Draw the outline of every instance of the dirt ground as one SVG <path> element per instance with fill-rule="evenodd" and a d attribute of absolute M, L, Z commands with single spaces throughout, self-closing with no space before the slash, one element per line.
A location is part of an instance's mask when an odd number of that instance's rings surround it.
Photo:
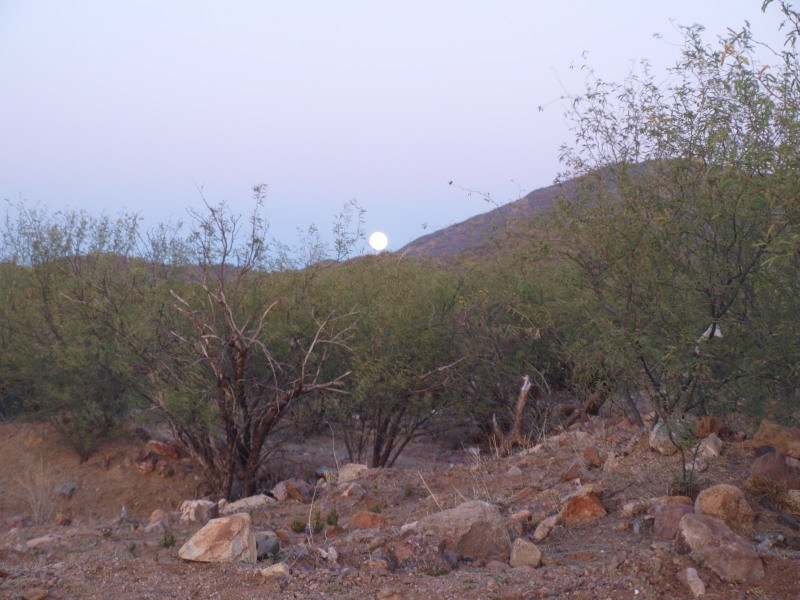
<path fill-rule="evenodd" d="M 170 531 L 176 543 L 171 547 L 163 532 L 146 533 L 144 528 L 153 509 L 173 510 L 202 491 L 202 475 L 188 459 L 169 460 L 168 469 L 142 475 L 135 465 L 146 441 L 132 437 L 106 444 L 84 464 L 57 440 L 47 425 L 0 423 L 0 598 L 106 599 L 185 598 L 235 600 L 262 598 L 319 598 L 363 600 L 461 599 L 645 599 L 694 597 L 676 574 L 693 565 L 706 585 L 706 598 L 730 600 L 742 598 L 786 600 L 800 597 L 800 561 L 778 556 L 763 556 L 767 578 L 754 584 L 727 584 L 690 555 L 678 554 L 670 542 L 656 539 L 648 522 L 622 518 L 621 509 L 626 502 L 666 495 L 679 459 L 652 453 L 638 428 L 623 418 L 605 417 L 581 425 L 573 431 L 546 439 L 535 451 L 499 458 L 486 451 L 446 449 L 424 440 L 411 445 L 394 469 L 370 470 L 359 482 L 367 492 L 361 499 L 342 498 L 341 491 L 319 479 L 312 505 L 292 500 L 251 513 L 256 527 L 275 531 L 283 538 L 278 558 L 290 566 L 291 576 L 266 580 L 258 572 L 269 564 L 196 564 L 178 559 L 177 550 L 200 526 L 175 522 Z M 533 521 L 558 511 L 558 498 L 576 482 L 561 480 L 567 468 L 591 445 L 607 460 L 589 474 L 604 488 L 603 503 L 608 515 L 590 524 L 573 528 L 558 526 L 539 544 L 544 556 L 543 567 L 508 569 L 508 555 L 495 560 L 462 560 L 455 569 L 431 573 L 397 567 L 387 557 L 401 526 L 434 512 L 476 499 L 496 503 L 505 517 L 526 509 L 535 516 L 515 534 L 530 534 Z M 323 437 L 284 446 L 274 460 L 285 477 L 313 478 L 315 468 L 345 463 L 346 452 Z M 744 489 L 753 451 L 739 442 L 726 442 L 722 456 L 709 462 L 709 469 L 701 474 L 701 487 L 727 482 Z M 748 492 L 748 499 L 758 516 L 754 535 L 765 532 L 781 532 L 791 548 L 800 549 L 800 532 L 790 529 Z M 335 505 L 340 524 L 315 534 L 292 532 L 291 523 L 317 512 L 328 515 Z M 379 510 L 390 524 L 379 529 L 361 529 L 348 525 L 353 515 L 364 510 Z M 52 493 L 53 486 L 70 481 L 78 485 L 70 497 Z M 335 547 L 340 557 L 333 565 L 319 551 Z"/>

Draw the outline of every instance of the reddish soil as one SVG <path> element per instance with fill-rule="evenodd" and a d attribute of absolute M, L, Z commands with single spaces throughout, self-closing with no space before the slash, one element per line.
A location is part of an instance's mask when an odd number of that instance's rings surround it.
<path fill-rule="evenodd" d="M 754 584 L 727 584 L 691 556 L 677 553 L 670 542 L 656 539 L 648 522 L 622 518 L 621 509 L 626 502 L 666 495 L 679 459 L 652 453 L 636 427 L 622 418 L 598 418 L 574 431 L 546 440 L 537 452 L 501 458 L 443 449 L 429 442 L 413 444 L 394 469 L 370 470 L 359 482 L 368 494 L 357 500 L 345 498 L 333 487 L 319 482 L 313 504 L 290 501 L 251 513 L 256 527 L 276 531 L 284 537 L 279 558 L 290 566 L 291 577 L 265 580 L 258 571 L 268 565 L 187 563 L 177 557 L 178 548 L 200 527 L 196 524 L 172 524 L 176 545 L 164 547 L 164 533 L 145 533 L 144 527 L 153 509 L 174 510 L 202 489 L 202 475 L 188 459 L 169 460 L 171 476 L 138 473 L 135 459 L 146 443 L 135 438 L 106 444 L 84 464 L 43 425 L 0 424 L 0 598 L 106 599 L 183 598 L 238 600 L 253 598 L 321 598 L 363 600 L 459 599 L 642 599 L 694 597 L 676 574 L 693 565 L 705 583 L 707 599 L 800 599 L 800 561 L 778 556 L 763 556 L 767 578 Z M 539 544 L 544 556 L 544 567 L 507 569 L 508 556 L 497 556 L 498 562 L 462 560 L 456 569 L 435 574 L 380 567 L 401 525 L 468 500 L 479 499 L 497 504 L 505 516 L 529 509 L 537 520 L 558 511 L 559 498 L 577 484 L 560 478 L 589 445 L 614 458 L 590 473 L 604 490 L 602 501 L 609 515 L 577 528 L 558 526 Z M 284 446 L 275 463 L 284 476 L 310 477 L 318 466 L 345 462 L 342 448 L 333 449 L 329 437 Z M 721 457 L 709 461 L 709 469 L 701 474 L 700 487 L 726 482 L 744 489 L 753 451 L 736 442 L 727 442 Z M 800 532 L 787 528 L 748 491 L 747 498 L 759 517 L 750 539 L 757 533 L 780 532 L 800 550 Z M 318 509 L 325 516 L 336 505 L 341 525 L 315 534 L 297 534 L 291 531 L 292 520 L 305 520 Z M 379 508 L 391 525 L 373 530 L 347 526 L 356 512 Z M 79 486 L 70 498 L 52 494 L 53 485 L 72 481 Z M 318 550 L 336 547 L 339 561 L 330 565 Z M 30 548 L 28 542 L 45 535 L 57 536 L 40 546 Z M 533 523 L 526 523 L 516 533 L 529 534 Z M 124 504 L 129 519 L 119 519 Z M 516 465 L 522 474 L 508 473 Z M 38 512 L 42 523 L 32 522 Z"/>

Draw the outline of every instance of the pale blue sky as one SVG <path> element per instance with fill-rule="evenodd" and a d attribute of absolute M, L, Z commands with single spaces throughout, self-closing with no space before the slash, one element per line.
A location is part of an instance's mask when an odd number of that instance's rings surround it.
<path fill-rule="evenodd" d="M 680 36 L 673 23 L 705 25 L 710 40 L 749 19 L 757 36 L 779 42 L 777 10 L 760 13 L 761 0 L 574 0 L 570 2 L 503 0 L 306 1 L 98 0 L 0 0 L 0 198 L 59 208 L 65 205 L 114 215 L 123 207 L 156 222 L 185 217 L 187 206 L 199 206 L 198 185 L 210 202 L 225 200 L 244 213 L 251 207 L 250 188 L 257 182 L 268 183 L 268 207 L 273 234 L 287 242 L 312 221 L 325 231 L 343 204 L 355 198 L 367 212 L 367 231 L 384 230 L 393 250 L 422 235 L 490 209 L 479 197 L 448 186 L 448 182 L 489 193 L 501 204 L 552 182 L 558 171 L 558 147 L 569 138 L 558 97 L 582 92 L 582 74 L 570 69 L 586 50 L 590 62 L 605 79 L 622 79 L 636 59 L 647 58 L 662 68 L 677 59 Z"/>

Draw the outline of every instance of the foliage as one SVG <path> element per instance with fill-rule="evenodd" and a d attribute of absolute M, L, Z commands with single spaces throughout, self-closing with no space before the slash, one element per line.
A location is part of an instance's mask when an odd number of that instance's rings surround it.
<path fill-rule="evenodd" d="M 742 397 L 754 402 L 766 388 L 755 384 L 767 380 L 784 385 L 788 395 L 797 387 L 786 360 L 779 376 L 771 359 L 787 350 L 773 343 L 769 331 L 779 324 L 797 330 L 770 307 L 773 290 L 784 295 L 797 279 L 791 258 L 779 267 L 772 264 L 777 243 L 794 234 L 791 202 L 786 191 L 797 189 L 796 165 L 799 134 L 795 86 L 786 86 L 787 66 L 764 66 L 747 27 L 723 40 L 718 49 L 704 45 L 699 27 L 686 28 L 683 55 L 665 84 L 658 81 L 646 65 L 622 84 L 604 82 L 590 73 L 588 93 L 575 100 L 571 113 L 575 143 L 562 151 L 568 177 L 579 177 L 577 194 L 562 199 L 554 216 L 548 248 L 564 262 L 564 278 L 572 292 L 569 311 L 581 325 L 566 330 L 567 355 L 574 365 L 576 377 L 613 389 L 623 382 L 647 391 L 661 416 L 690 411 L 740 407 Z"/>
<path fill-rule="evenodd" d="M 423 431 L 452 402 L 454 388 L 450 385 L 457 376 L 456 368 L 461 359 L 456 343 L 456 302 L 459 290 L 459 280 L 433 265 L 388 255 L 361 257 L 326 273 L 327 297 L 343 310 L 352 310 L 358 313 L 358 324 L 349 343 L 350 352 L 342 357 L 346 370 L 352 373 L 347 383 L 347 395 L 337 399 L 338 420 L 342 425 L 344 439 L 351 461 L 363 461 L 369 452 L 371 466 L 391 466 L 409 441 Z"/>

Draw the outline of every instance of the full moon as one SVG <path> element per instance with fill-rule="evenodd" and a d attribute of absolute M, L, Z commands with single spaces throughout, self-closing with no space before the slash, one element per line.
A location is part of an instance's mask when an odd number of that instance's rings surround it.
<path fill-rule="evenodd" d="M 382 232 L 375 232 L 370 235 L 368 242 L 370 246 L 377 251 L 381 251 L 387 247 L 388 243 L 388 237 Z"/>

